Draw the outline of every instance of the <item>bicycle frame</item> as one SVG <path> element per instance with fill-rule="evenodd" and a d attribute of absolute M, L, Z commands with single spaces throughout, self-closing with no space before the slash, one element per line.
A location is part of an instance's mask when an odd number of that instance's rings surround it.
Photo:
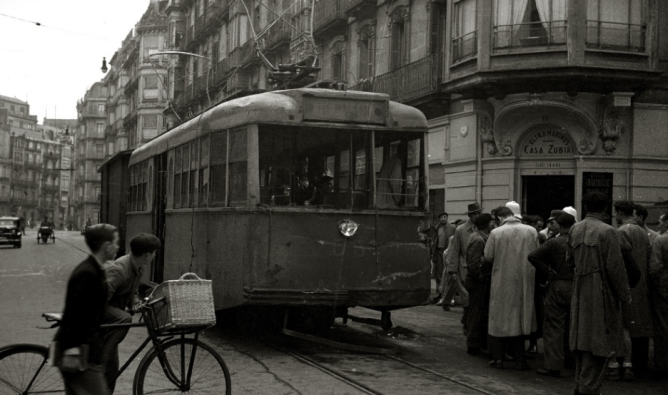
<path fill-rule="evenodd" d="M 140 353 L 141 353 L 151 341 L 158 352 L 158 359 L 165 375 L 170 381 L 182 391 L 188 391 L 190 388 L 190 382 L 192 374 L 193 366 L 197 351 L 197 343 L 200 329 L 182 330 L 162 334 L 158 332 L 152 324 L 156 321 L 156 315 L 153 306 L 157 303 L 161 302 L 165 298 L 159 298 L 146 304 L 141 311 L 143 322 L 134 323 L 106 324 L 99 326 L 104 329 L 141 327 L 146 327 L 148 336 L 122 366 L 115 377 L 116 380 Z M 176 335 L 180 335 L 181 339 L 185 339 L 185 335 L 194 334 L 195 343 L 189 359 L 188 369 L 186 373 L 185 360 L 185 344 L 182 340 L 181 347 L 181 356 L 180 361 L 181 375 L 180 379 L 177 377 L 165 355 L 162 347 L 163 343 L 171 339 Z"/>

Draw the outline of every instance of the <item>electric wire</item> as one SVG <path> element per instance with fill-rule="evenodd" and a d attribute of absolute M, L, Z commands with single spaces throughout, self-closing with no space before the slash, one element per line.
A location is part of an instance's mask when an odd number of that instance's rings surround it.
<path fill-rule="evenodd" d="M 10 15 L 2 13 L 0 13 L 0 16 L 28 23 L 33 24 L 39 27 L 44 27 L 64 32 L 71 34 L 78 35 L 84 37 L 94 38 L 94 39 L 107 41 L 111 42 L 116 41 L 109 39 L 95 36 L 74 31 L 68 30 L 53 26 L 44 24 L 40 22 L 28 20 Z"/>

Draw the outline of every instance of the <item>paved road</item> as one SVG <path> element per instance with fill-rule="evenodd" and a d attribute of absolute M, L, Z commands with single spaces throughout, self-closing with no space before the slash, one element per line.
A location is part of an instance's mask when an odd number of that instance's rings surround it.
<path fill-rule="evenodd" d="M 394 330 L 383 332 L 380 328 L 352 322 L 344 328 L 339 319 L 333 333 L 345 340 L 398 346 L 401 350 L 400 359 L 412 365 L 383 357 L 345 352 L 283 337 L 273 338 L 248 334 L 229 329 L 229 322 L 219 322 L 219 326 L 206 331 L 205 337 L 223 356 L 232 374 L 233 394 L 356 394 L 365 393 L 332 376 L 331 372 L 343 375 L 385 394 L 538 394 L 572 394 L 574 372 L 566 371 L 563 379 L 544 378 L 531 372 L 518 372 L 510 369 L 501 371 L 487 367 L 487 358 L 468 356 L 465 351 L 465 342 L 459 323 L 461 308 L 445 313 L 437 306 L 422 306 L 393 313 Z M 41 312 L 59 312 L 62 308 L 67 278 L 75 265 L 85 258 L 87 249 L 79 232 L 57 232 L 56 244 L 37 244 L 35 231 L 28 231 L 22 249 L 0 248 L 0 345 L 21 342 L 48 344 L 54 331 L 37 329 L 45 324 L 40 317 Z M 648 394 L 666 394 L 667 383 L 652 380 L 634 383 L 605 383 L 605 394 L 633 395 Z M 121 359 L 125 361 L 145 336 L 141 329 L 133 329 L 121 346 Z M 116 394 L 130 394 L 136 360 L 119 380 Z M 323 366 L 318 367 L 270 346 L 277 341 L 284 346 L 314 360 Z M 378 313 L 363 309 L 355 309 L 351 314 L 378 319 Z M 529 361 L 533 369 L 540 367 L 540 360 Z M 416 368 L 429 370 L 439 375 L 430 374 Z"/>

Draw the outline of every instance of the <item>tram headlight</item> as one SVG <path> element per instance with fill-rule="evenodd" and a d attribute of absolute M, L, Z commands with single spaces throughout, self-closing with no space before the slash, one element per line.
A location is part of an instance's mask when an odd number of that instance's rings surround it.
<path fill-rule="evenodd" d="M 346 237 L 353 237 L 358 229 L 359 225 L 354 221 L 350 219 L 345 219 L 340 221 L 339 220 L 338 226 L 341 233 L 343 235 Z"/>

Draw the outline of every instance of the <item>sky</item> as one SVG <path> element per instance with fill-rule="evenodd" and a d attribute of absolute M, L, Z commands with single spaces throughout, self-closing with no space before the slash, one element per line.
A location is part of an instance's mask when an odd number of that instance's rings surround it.
<path fill-rule="evenodd" d="M 43 122 L 44 117 L 73 119 L 77 118 L 76 103 L 82 98 L 90 86 L 105 77 L 101 70 L 103 56 L 108 62 L 121 45 L 122 41 L 139 20 L 148 7 L 150 0 L 116 0 L 112 1 L 90 0 L 0 0 L 0 94 L 29 102 L 30 114 L 38 117 L 39 123 Z"/>

